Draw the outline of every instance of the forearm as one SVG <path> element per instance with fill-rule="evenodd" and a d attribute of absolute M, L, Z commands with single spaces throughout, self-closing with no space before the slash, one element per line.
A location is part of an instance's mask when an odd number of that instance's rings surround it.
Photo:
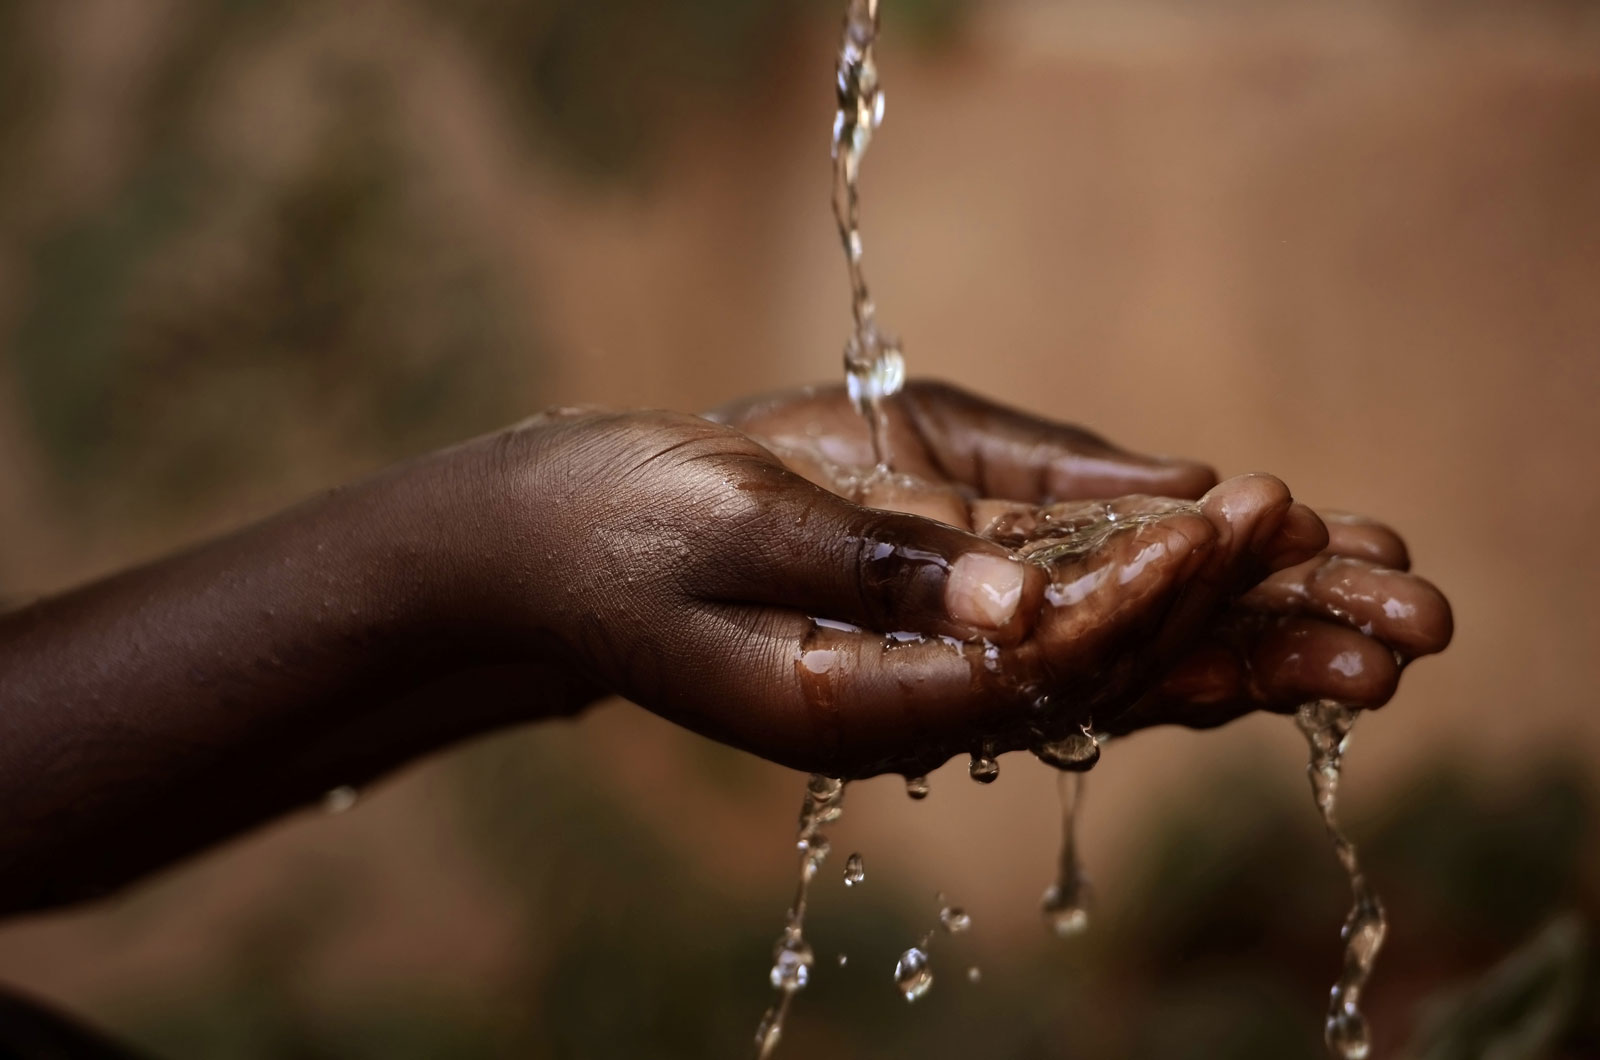
<path fill-rule="evenodd" d="M 435 747 L 522 717 L 576 709 L 584 695 L 531 636 L 510 637 L 480 600 L 492 570 L 494 506 L 484 480 L 486 462 L 469 449 L 438 455 L 319 499 L 232 537 L 0 617 L 0 913 L 87 898 L 345 783 L 358 783 Z"/>

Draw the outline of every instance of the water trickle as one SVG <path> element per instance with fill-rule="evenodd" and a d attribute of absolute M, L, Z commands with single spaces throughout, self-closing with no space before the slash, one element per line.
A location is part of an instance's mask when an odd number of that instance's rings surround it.
<path fill-rule="evenodd" d="M 844 359 L 849 392 L 854 405 L 867 418 L 877 467 L 887 469 L 891 463 L 882 401 L 898 392 L 904 384 L 905 365 L 898 341 L 878 331 L 875 309 L 862 266 L 863 246 L 860 230 L 859 176 L 862 160 L 884 116 L 885 102 L 874 53 L 879 27 L 879 0 L 850 0 L 836 70 L 837 109 L 833 132 L 833 209 L 849 272 L 854 333 L 845 347 Z"/>
<path fill-rule="evenodd" d="M 1331 991 L 1324 1036 L 1330 1054 L 1340 1060 L 1363 1060 L 1371 1053 L 1368 1026 L 1360 1008 L 1361 997 L 1385 938 L 1387 925 L 1384 909 L 1360 867 L 1357 851 L 1337 823 L 1337 801 L 1344 752 L 1358 712 L 1335 702 L 1323 700 L 1303 705 L 1296 714 L 1296 724 L 1307 740 L 1310 753 L 1308 774 L 1316 803 L 1338 859 L 1349 877 L 1354 902 L 1340 933 L 1345 948 L 1340 976 Z"/>
<path fill-rule="evenodd" d="M 907 1002 L 915 1002 L 926 994 L 933 984 L 933 973 L 929 959 L 923 948 L 914 946 L 906 950 L 898 960 L 894 975 L 896 986 Z"/>
<path fill-rule="evenodd" d="M 1090 919 L 1091 892 L 1081 867 L 1077 846 L 1077 830 L 1085 779 L 1081 772 L 1061 771 L 1057 777 L 1062 814 L 1062 834 L 1057 879 L 1045 892 L 1040 906 L 1047 924 L 1058 937 L 1067 938 L 1080 934 L 1088 928 Z"/>
<path fill-rule="evenodd" d="M 918 801 L 926 799 L 930 791 L 930 785 L 926 776 L 906 777 L 906 791 L 909 798 Z"/>
<path fill-rule="evenodd" d="M 864 882 L 865 876 L 863 857 L 860 853 L 852 853 L 848 858 L 844 870 L 843 878 L 846 887 L 853 887 Z"/>
<path fill-rule="evenodd" d="M 804 925 L 811 883 L 830 851 L 829 843 L 820 830 L 822 826 L 840 819 L 846 784 L 841 780 L 814 773 L 809 779 L 799 818 L 797 849 L 800 861 L 797 888 L 784 931 L 774 945 L 774 962 L 768 978 L 779 996 L 762 1018 L 755 1036 L 756 1056 L 763 1059 L 770 1056 L 781 1038 L 783 1025 L 794 996 L 808 984 L 814 964 L 814 954 L 804 935 Z"/>
<path fill-rule="evenodd" d="M 940 910 L 940 922 L 943 929 L 950 934 L 959 934 L 970 930 L 972 922 L 970 916 L 960 906 L 947 906 Z"/>

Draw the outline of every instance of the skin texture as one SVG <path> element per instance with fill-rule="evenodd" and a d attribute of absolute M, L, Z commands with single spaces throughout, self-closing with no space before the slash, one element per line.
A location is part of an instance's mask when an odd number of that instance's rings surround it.
<path fill-rule="evenodd" d="M 1006 410 L 944 385 L 915 383 L 888 410 L 895 477 L 872 472 L 864 426 L 837 388 L 800 391 L 701 416 L 563 409 L 333 492 L 225 539 L 0 617 L 0 914 L 93 898 L 343 784 L 358 784 L 446 744 L 505 725 L 572 714 L 606 695 L 621 695 L 686 727 L 792 767 L 854 777 L 889 770 L 917 773 L 983 743 L 1006 751 L 1089 721 L 1116 731 L 1172 722 L 1208 727 L 1253 709 L 1285 709 L 1314 696 L 1378 707 L 1392 695 L 1402 662 L 1445 647 L 1450 611 L 1439 592 L 1408 572 L 1404 544 L 1386 527 L 1350 517 L 1321 519 L 1269 475 L 1220 482 L 1201 464 L 1127 454 L 1091 434 Z"/>

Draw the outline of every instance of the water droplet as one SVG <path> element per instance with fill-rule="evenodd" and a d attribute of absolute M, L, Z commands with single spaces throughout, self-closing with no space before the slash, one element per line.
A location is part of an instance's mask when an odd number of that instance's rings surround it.
<path fill-rule="evenodd" d="M 906 792 L 911 799 L 919 801 L 925 799 L 930 791 L 930 786 L 926 776 L 906 777 Z"/>
<path fill-rule="evenodd" d="M 774 963 L 769 976 L 773 988 L 787 992 L 793 992 L 804 988 L 808 983 L 814 960 L 812 949 L 797 929 L 790 929 L 774 949 Z"/>
<path fill-rule="evenodd" d="M 1091 769 L 1098 763 L 1101 753 L 1100 741 L 1086 726 L 1062 739 L 1037 745 L 1033 749 L 1034 754 L 1047 764 L 1059 770 L 1075 772 L 1082 772 Z"/>
<path fill-rule="evenodd" d="M 359 802 L 359 793 L 357 789 L 351 786 L 341 786 L 328 791 L 323 797 L 321 804 L 323 811 L 330 815 L 336 815 L 344 813 L 352 809 Z"/>
<path fill-rule="evenodd" d="M 897 963 L 895 971 L 895 983 L 901 994 L 908 1002 L 914 1002 L 926 994 L 931 987 L 933 980 L 933 974 L 927 954 L 919 947 L 912 947 L 904 952 Z"/>
<path fill-rule="evenodd" d="M 863 859 L 861 853 L 852 853 L 848 858 L 844 870 L 844 882 L 847 887 L 853 887 L 864 882 L 865 876 Z"/>
<path fill-rule="evenodd" d="M 837 961 L 840 968 L 847 966 L 849 960 L 848 955 L 842 953 L 838 955 Z"/>
<path fill-rule="evenodd" d="M 1041 906 L 1046 922 L 1058 937 L 1067 938 L 1082 934 L 1090 924 L 1090 913 L 1083 888 L 1065 888 L 1053 884 L 1044 893 Z"/>
<path fill-rule="evenodd" d="M 969 775 L 974 781 L 984 784 L 991 784 L 998 778 L 1000 770 L 997 759 L 988 755 L 974 754 L 971 759 L 969 766 Z"/>
<path fill-rule="evenodd" d="M 971 928 L 971 917 L 959 906 L 945 906 L 940 913 L 940 924 L 946 932 L 952 934 L 964 933 Z"/>
<path fill-rule="evenodd" d="M 980 982 L 982 977 L 981 969 L 976 966 L 968 967 L 967 974 L 967 978 L 969 982 L 975 984 Z"/>
<path fill-rule="evenodd" d="M 798 840 L 797 848 L 802 855 L 802 875 L 808 881 L 814 877 L 831 851 L 831 847 L 826 838 L 819 834 L 807 839 Z"/>

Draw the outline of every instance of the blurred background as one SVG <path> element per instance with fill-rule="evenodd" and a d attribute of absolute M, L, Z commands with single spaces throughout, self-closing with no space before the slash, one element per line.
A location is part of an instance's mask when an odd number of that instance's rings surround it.
<path fill-rule="evenodd" d="M 1600 1057 L 1596 768 L 1600 758 L 1600 571 L 1590 542 L 1600 516 L 1600 6 L 1592 0 L 1035 0 L 886 0 L 888 119 L 864 171 L 866 255 L 884 321 L 903 336 L 911 366 L 1139 446 L 1282 475 L 1302 499 L 1388 518 L 1457 606 L 1456 646 L 1410 673 L 1394 706 L 1358 725 L 1347 767 L 1347 815 L 1394 920 L 1370 1003 L 1380 1057 Z M 837 377 L 848 295 L 828 208 L 832 54 L 843 0 L 0 0 L 0 597 L 26 601 L 240 524 L 337 482 L 558 402 L 706 408 L 746 393 Z M 0 980 L 81 1013 L 161 1057 L 742 1057 L 770 993 L 765 976 L 792 885 L 800 776 L 709 744 L 619 704 L 574 723 L 506 734 L 429 760 L 366 792 L 348 814 L 303 813 L 97 907 L 0 927 Z M 1300 739 L 1287 720 L 1263 716 L 1212 733 L 1150 732 L 1109 749 L 1087 792 L 1085 853 L 1103 913 L 1081 941 L 1047 938 L 1036 908 L 1056 857 L 1057 799 L 1048 769 L 1012 755 L 990 789 L 947 769 L 916 805 L 892 778 L 855 785 L 832 846 L 865 854 L 867 883 L 847 892 L 830 864 L 812 918 L 820 963 L 781 1056 L 1314 1058 L 1348 894 L 1312 811 Z M 934 991 L 908 1008 L 890 982 L 895 955 L 935 925 L 940 891 L 973 914 L 970 935 L 936 940 Z"/>

